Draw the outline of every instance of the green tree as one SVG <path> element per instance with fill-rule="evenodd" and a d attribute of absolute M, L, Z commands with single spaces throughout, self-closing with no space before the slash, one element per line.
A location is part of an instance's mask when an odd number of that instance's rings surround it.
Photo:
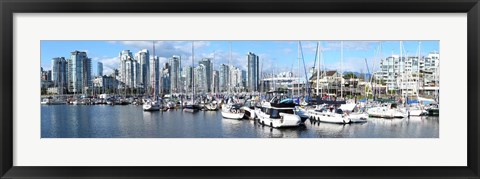
<path fill-rule="evenodd" d="M 345 74 L 344 74 L 343 78 L 345 79 L 356 78 L 358 77 L 352 72 L 350 72 Z"/>

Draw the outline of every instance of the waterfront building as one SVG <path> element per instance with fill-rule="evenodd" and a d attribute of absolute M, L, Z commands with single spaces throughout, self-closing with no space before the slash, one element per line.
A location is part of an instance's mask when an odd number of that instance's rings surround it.
<path fill-rule="evenodd" d="M 170 88 L 169 92 L 170 94 L 175 93 L 179 93 L 181 88 L 180 84 L 181 76 L 181 67 L 180 69 L 181 64 L 181 60 L 180 56 L 173 55 L 169 60 L 169 71 L 168 69 L 170 80 L 169 78 L 170 84 Z"/>
<path fill-rule="evenodd" d="M 101 62 L 97 62 L 97 76 L 103 76 L 103 63 Z"/>
<path fill-rule="evenodd" d="M 193 83 L 192 85 L 193 79 L 193 67 L 189 66 L 188 66 L 186 67 L 185 67 L 183 71 L 184 71 L 185 85 L 184 83 L 185 90 L 184 88 L 185 92 L 190 92 L 193 88 Z"/>
<path fill-rule="evenodd" d="M 122 86 L 126 89 L 132 89 L 140 87 L 140 78 L 139 74 L 140 66 L 137 60 L 133 57 L 132 52 L 129 51 L 131 50 L 123 50 L 123 51 L 119 53 L 120 65 L 119 64 L 120 70 L 119 68 L 120 81 L 125 86 Z"/>
<path fill-rule="evenodd" d="M 218 70 L 214 70 L 213 73 L 213 75 L 212 80 L 213 78 L 212 87 L 212 92 L 217 93 L 221 92 L 220 91 L 219 82 L 220 77 L 219 79 L 219 72 Z"/>
<path fill-rule="evenodd" d="M 41 89 L 46 91 L 47 89 L 48 88 L 53 87 L 53 82 L 52 81 L 42 80 L 41 81 Z"/>
<path fill-rule="evenodd" d="M 242 92 L 244 90 L 243 85 L 242 70 L 236 67 L 232 66 L 230 68 L 230 83 L 232 88 L 231 89 L 235 92 Z"/>
<path fill-rule="evenodd" d="M 98 76 L 93 80 L 94 92 L 96 94 L 112 94 L 116 91 L 118 84 L 116 79 L 115 76 L 111 75 L 111 76 L 104 75 L 102 76 Z"/>
<path fill-rule="evenodd" d="M 195 81 L 195 91 L 199 93 L 207 93 L 208 91 L 208 86 L 206 82 L 207 80 L 207 70 L 205 66 L 206 65 L 200 64 L 199 66 L 195 67 L 195 71 L 194 75 Z"/>
<path fill-rule="evenodd" d="M 161 74 L 160 72 L 161 78 L 161 93 L 164 94 L 170 93 L 171 88 L 170 84 L 171 86 L 170 78 L 171 80 L 170 73 L 170 67 L 169 63 L 165 63 L 163 68 L 161 70 Z"/>
<path fill-rule="evenodd" d="M 320 71 L 320 77 L 318 81 L 319 85 L 318 84 L 320 93 L 327 94 L 325 93 L 332 94 L 340 94 L 341 86 L 341 84 L 345 82 L 345 81 L 342 75 L 338 71 L 334 70 L 327 70 L 323 71 Z M 317 79 L 317 71 L 315 71 L 309 80 L 311 85 L 310 85 L 313 90 L 314 88 L 316 93 Z M 298 91 L 298 81 L 290 87 L 296 91 L 297 89 Z M 299 85 L 302 88 L 303 83 Z"/>
<path fill-rule="evenodd" d="M 52 71 L 50 70 L 46 70 L 48 71 L 42 71 L 41 74 L 41 80 L 50 81 L 52 80 L 51 75 L 52 77 Z"/>
<path fill-rule="evenodd" d="M 160 91 L 160 77 L 161 77 L 160 73 L 159 58 L 157 57 L 151 57 L 150 60 L 151 68 L 149 69 L 150 71 L 150 75 L 149 79 L 150 81 L 149 86 L 150 84 L 150 90 L 148 91 L 149 95 L 158 95 Z"/>
<path fill-rule="evenodd" d="M 149 87 L 150 77 L 150 58 L 149 51 L 146 49 L 142 49 L 142 50 L 138 52 L 135 54 L 135 58 L 138 63 L 139 67 L 138 68 L 138 84 L 142 89 L 143 92 L 147 93 Z"/>
<path fill-rule="evenodd" d="M 53 82 L 54 88 L 55 86 L 57 90 L 56 94 L 63 94 L 67 92 L 68 84 L 67 78 L 68 66 L 67 59 L 66 61 L 64 57 L 57 57 L 52 59 L 52 62 L 51 79 Z"/>
<path fill-rule="evenodd" d="M 200 62 L 199 60 L 199 65 L 203 65 L 205 69 L 205 78 L 206 88 L 206 92 L 210 92 L 213 90 L 211 89 L 212 85 L 213 68 L 212 59 L 210 58 L 203 58 Z"/>
<path fill-rule="evenodd" d="M 375 72 L 375 76 L 378 83 L 386 85 L 387 91 L 390 91 L 390 93 L 400 94 L 410 96 L 417 95 L 421 89 L 422 89 L 426 86 L 437 87 L 436 82 L 438 82 L 438 77 L 439 55 L 437 52 L 432 52 L 426 57 L 420 57 L 416 56 L 404 57 L 400 58 L 399 55 L 392 55 L 384 59 L 380 63 L 380 71 Z"/>
<path fill-rule="evenodd" d="M 259 57 L 255 54 L 251 52 L 248 52 L 247 57 L 247 88 L 250 92 L 257 91 L 258 91 L 259 79 Z"/>
<path fill-rule="evenodd" d="M 245 70 L 241 70 L 241 72 L 242 86 L 241 84 L 242 88 L 245 88 L 247 84 L 247 71 Z M 259 76 L 259 82 L 260 84 L 261 77 L 260 73 Z"/>
<path fill-rule="evenodd" d="M 221 64 L 219 69 L 219 84 L 220 92 L 227 92 L 229 87 L 229 81 L 230 75 L 229 66 L 226 64 Z"/>
<path fill-rule="evenodd" d="M 92 86 L 91 69 L 91 58 L 88 58 L 87 53 L 82 51 L 73 51 L 69 60 L 68 61 L 68 90 L 69 92 L 78 93 L 86 93 L 88 89 L 88 88 Z"/>

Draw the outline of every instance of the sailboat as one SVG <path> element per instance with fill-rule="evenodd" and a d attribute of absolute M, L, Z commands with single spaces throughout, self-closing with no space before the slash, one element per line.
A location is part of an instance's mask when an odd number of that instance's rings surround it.
<path fill-rule="evenodd" d="M 144 102 L 143 106 L 142 106 L 144 111 L 159 111 L 161 108 L 161 103 L 158 99 L 158 95 L 155 89 L 154 96 L 154 100 L 152 99 L 153 100 L 148 99 L 145 101 Z M 155 42 L 153 42 L 153 57 L 155 61 Z"/>
<path fill-rule="evenodd" d="M 221 110 L 222 115 L 224 118 L 235 119 L 241 119 L 244 117 L 245 113 L 246 112 L 242 109 L 241 108 L 242 105 L 240 104 L 235 104 L 233 98 L 229 98 L 227 101 L 227 103 L 222 105 L 222 112 Z M 231 41 L 230 43 L 230 49 L 229 68 L 230 66 L 230 61 L 232 58 L 232 54 Z M 229 84 L 229 88 L 228 89 L 230 94 L 230 82 Z"/>
<path fill-rule="evenodd" d="M 200 109 L 198 105 L 196 104 L 195 103 L 195 71 L 193 67 L 194 67 L 194 41 L 192 41 L 192 89 L 192 96 L 191 101 L 186 104 L 183 110 L 186 112 L 196 112 Z"/>

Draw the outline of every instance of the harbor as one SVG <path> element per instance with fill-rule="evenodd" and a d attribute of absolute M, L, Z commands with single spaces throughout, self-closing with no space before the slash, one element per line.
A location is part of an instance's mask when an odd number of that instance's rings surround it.
<path fill-rule="evenodd" d="M 368 42 L 346 41 L 346 47 L 351 53 L 344 53 L 344 41 L 323 42 L 315 41 L 268 42 L 264 41 L 252 42 L 264 46 L 281 44 L 290 48 L 297 47 L 296 59 L 283 61 L 293 63 L 289 69 L 277 67 L 278 63 L 265 66 L 257 53 L 247 52 L 244 59 L 240 56 L 234 57 L 232 41 L 209 42 L 226 51 L 209 54 L 195 51 L 205 42 L 175 42 L 184 45 L 180 53 L 188 53 L 190 57 L 175 55 L 168 59 L 156 55 L 158 47 L 170 42 L 145 41 L 140 43 L 145 46 L 151 45 L 151 52 L 145 48 L 134 55 L 130 50 L 121 50 L 118 56 L 104 62 L 113 64 L 109 75 L 104 75 L 103 62 L 96 63 L 97 75 L 92 75 L 92 58 L 88 57 L 86 51 L 72 51 L 69 60 L 59 56 L 52 59 L 51 70 L 41 70 L 42 88 L 40 102 L 42 110 L 42 137 L 49 138 L 109 138 L 307 138 L 438 138 L 440 109 L 439 64 L 438 41 L 423 41 L 424 47 L 430 52 L 422 53 L 422 42 Z M 358 52 L 358 46 L 364 46 L 365 51 L 373 51 L 373 56 L 369 59 L 350 61 L 365 52 Z M 398 48 L 398 53 L 383 57 L 383 48 Z M 201 59 L 196 61 L 196 53 L 201 53 Z M 237 46 L 245 42 L 237 41 Z"/>

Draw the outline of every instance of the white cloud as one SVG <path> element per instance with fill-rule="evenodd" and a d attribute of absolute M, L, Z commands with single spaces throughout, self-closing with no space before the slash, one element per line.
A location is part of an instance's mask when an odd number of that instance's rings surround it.
<path fill-rule="evenodd" d="M 105 58 L 101 58 L 95 57 L 91 59 L 98 59 L 95 61 L 101 62 L 103 65 L 103 74 L 108 75 L 114 72 L 113 71 L 113 70 L 118 68 L 119 66 L 119 61 L 118 57 Z"/>

